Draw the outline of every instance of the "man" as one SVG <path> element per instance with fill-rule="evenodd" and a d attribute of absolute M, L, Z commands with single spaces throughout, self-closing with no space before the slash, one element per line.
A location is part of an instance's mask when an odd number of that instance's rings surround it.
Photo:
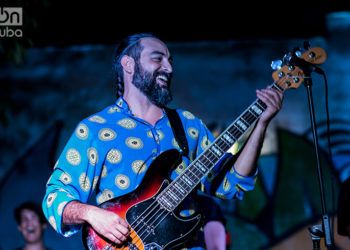
<path fill-rule="evenodd" d="M 36 203 L 32 202 L 24 202 L 14 210 L 14 214 L 16 221 L 18 225 L 18 229 L 21 233 L 25 242 L 25 246 L 16 249 L 20 250 L 42 250 L 49 249 L 45 247 L 43 237 L 43 233 L 47 226 L 45 218 L 40 207 Z"/>
<path fill-rule="evenodd" d="M 134 191 L 139 185 L 153 160 L 163 152 L 173 148 L 178 149 L 178 145 L 173 133 L 166 113 L 163 108 L 172 100 L 170 88 L 173 70 L 172 63 L 172 58 L 166 45 L 158 38 L 150 34 L 136 34 L 123 40 L 117 49 L 114 66 L 117 74 L 118 93 L 119 97 L 116 103 L 80 122 L 63 151 L 48 182 L 46 193 L 43 202 L 43 210 L 48 220 L 55 230 L 61 234 L 68 236 L 76 232 L 83 223 L 89 224 L 96 232 L 117 245 L 125 243 L 129 237 L 131 228 L 124 218 L 115 213 L 86 203 L 92 192 L 96 191 L 96 200 L 98 204 Z M 219 185 L 215 193 L 221 197 L 242 199 L 244 191 L 253 189 L 256 172 L 256 161 L 259 155 L 266 129 L 270 121 L 281 108 L 282 98 L 282 93 L 271 89 L 257 90 L 257 95 L 267 106 L 234 166 L 225 176 L 225 185 Z M 189 156 L 182 156 L 182 162 L 171 174 L 171 179 L 175 179 L 189 163 L 202 153 L 214 138 L 204 124 L 190 112 L 178 109 L 177 111 L 185 131 L 189 147 Z M 204 179 L 203 182 L 210 185 L 210 180 Z"/>

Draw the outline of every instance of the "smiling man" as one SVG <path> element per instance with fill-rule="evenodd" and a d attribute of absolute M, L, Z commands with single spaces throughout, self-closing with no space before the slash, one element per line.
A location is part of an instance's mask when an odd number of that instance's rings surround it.
<path fill-rule="evenodd" d="M 43 237 L 44 231 L 47 226 L 46 221 L 40 206 L 33 202 L 24 202 L 14 210 L 14 214 L 16 221 L 18 225 L 18 229 L 21 233 L 23 237 L 25 243 L 23 247 L 16 248 L 16 250 L 49 250 L 49 248 L 46 248 L 44 242 Z"/>
<path fill-rule="evenodd" d="M 190 199 L 196 189 L 193 185 L 201 180 L 207 192 L 225 198 L 235 198 L 242 199 L 244 192 L 253 189 L 256 175 L 256 161 L 259 155 L 266 129 L 270 121 L 281 107 L 283 93 L 272 89 L 257 90 L 257 96 L 266 106 L 236 163 L 229 169 L 225 169 L 223 181 L 214 188 L 210 185 L 212 180 L 208 178 L 198 179 L 194 175 L 206 170 L 203 162 L 196 165 L 197 169 L 189 177 L 185 176 L 182 183 L 174 182 L 173 190 L 161 196 L 156 196 L 158 175 L 168 171 L 171 180 L 175 180 L 197 157 L 201 155 L 214 140 L 213 136 L 201 120 L 187 110 L 177 109 L 170 113 L 166 106 L 173 99 L 170 88 L 173 73 L 172 56 L 164 42 L 151 34 L 135 34 L 124 39 L 117 47 L 114 64 L 117 82 L 117 99 L 115 103 L 81 121 L 70 138 L 57 162 L 48 183 L 42 206 L 46 217 L 56 231 L 65 236 L 69 236 L 77 232 L 82 224 L 89 226 L 86 247 L 90 249 L 114 249 L 125 244 L 130 249 L 149 249 L 176 246 L 186 247 L 185 239 L 194 234 L 200 222 L 196 221 L 193 226 L 186 223 L 189 231 L 179 232 L 186 227 L 178 226 L 188 220 L 179 217 L 174 209 L 181 203 L 181 214 L 191 217 L 193 211 L 185 207 L 188 202 L 182 202 L 185 198 Z M 96 192 L 96 202 L 99 206 L 88 204 L 92 192 Z M 179 150 L 183 149 L 177 163 L 171 161 Z M 225 155 L 215 147 L 215 155 Z M 183 136 L 176 135 L 181 129 Z M 177 118 L 177 125 L 172 118 Z M 227 138 L 227 143 L 233 140 Z M 127 210 L 129 218 L 125 216 Z"/>

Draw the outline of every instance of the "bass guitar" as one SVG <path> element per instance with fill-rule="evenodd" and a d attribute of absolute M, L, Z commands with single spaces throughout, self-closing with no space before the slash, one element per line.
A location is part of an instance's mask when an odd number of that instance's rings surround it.
<path fill-rule="evenodd" d="M 98 206 L 113 212 L 124 218 L 131 227 L 131 233 L 128 241 L 122 246 L 116 245 L 97 233 L 90 225 L 84 225 L 83 232 L 83 239 L 86 249 L 128 249 L 132 250 L 157 249 L 165 249 L 181 244 L 194 233 L 200 224 L 200 214 L 195 214 L 189 217 L 182 217 L 177 213 L 177 209 L 180 204 L 212 169 L 223 157 L 226 151 L 238 140 L 244 135 L 266 109 L 266 105 L 258 98 L 223 132 L 219 135 L 213 143 L 198 157 L 172 182 L 169 178 L 169 172 L 181 163 L 181 154 L 175 149 L 164 152 L 154 160 L 138 188 L 131 193 L 102 203 Z M 293 65 L 280 65 L 272 75 L 274 82 L 270 87 L 282 91 L 292 88 L 298 88 L 304 80 L 304 73 L 302 69 Z M 326 55 L 322 48 L 311 48 L 298 57 L 312 64 L 319 64 L 324 62 Z"/>

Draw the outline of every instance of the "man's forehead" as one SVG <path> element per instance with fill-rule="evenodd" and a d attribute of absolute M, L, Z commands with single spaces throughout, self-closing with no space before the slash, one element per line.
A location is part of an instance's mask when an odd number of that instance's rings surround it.
<path fill-rule="evenodd" d="M 162 52 L 166 54 L 169 53 L 168 50 L 167 46 L 160 40 L 156 38 L 148 37 L 146 37 L 141 39 L 141 43 L 145 51 L 146 49 L 148 52 L 159 51 L 157 52 Z"/>

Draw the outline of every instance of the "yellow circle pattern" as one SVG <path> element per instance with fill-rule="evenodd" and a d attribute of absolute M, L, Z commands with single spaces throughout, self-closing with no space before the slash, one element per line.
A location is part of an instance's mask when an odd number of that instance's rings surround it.
<path fill-rule="evenodd" d="M 88 127 L 84 124 L 79 124 L 75 132 L 77 137 L 83 140 L 87 139 L 89 132 Z"/>
<path fill-rule="evenodd" d="M 68 202 L 66 201 L 62 202 L 58 205 L 57 211 L 59 216 L 60 215 L 61 216 L 63 212 L 63 210 L 65 206 Z"/>
<path fill-rule="evenodd" d="M 188 111 L 183 111 L 183 113 L 182 113 L 185 118 L 186 116 L 186 118 L 191 120 L 196 118 L 195 117 L 192 113 L 191 113 Z"/>
<path fill-rule="evenodd" d="M 123 119 L 117 122 L 117 124 L 127 129 L 134 129 L 136 126 L 136 122 L 130 119 L 126 118 L 124 119 Z"/>
<path fill-rule="evenodd" d="M 80 187 L 82 190 L 86 192 L 89 191 L 89 190 L 91 186 L 91 182 L 87 175 L 84 173 L 82 173 L 79 177 L 79 181 Z"/>
<path fill-rule="evenodd" d="M 111 199 L 114 198 L 114 194 L 111 190 L 107 189 L 105 189 L 97 199 L 97 201 L 99 204 Z"/>
<path fill-rule="evenodd" d="M 57 193 L 50 193 L 47 198 L 47 206 L 50 207 L 52 206 L 50 205 L 52 205 L 54 200 L 56 199 L 57 195 Z"/>
<path fill-rule="evenodd" d="M 116 132 L 113 130 L 109 128 L 104 128 L 100 130 L 98 136 L 101 141 L 108 141 L 112 140 L 116 138 Z"/>
<path fill-rule="evenodd" d="M 134 173 L 138 174 L 146 171 L 146 165 L 144 161 L 142 160 L 136 160 L 132 162 L 132 169 Z"/>
<path fill-rule="evenodd" d="M 106 121 L 103 117 L 96 115 L 95 115 L 91 117 L 87 120 L 101 124 L 105 123 Z"/>
<path fill-rule="evenodd" d="M 129 187 L 130 183 L 129 177 L 125 175 L 121 174 L 120 174 L 116 176 L 115 181 L 115 185 L 119 187 L 121 189 L 127 189 Z"/>
<path fill-rule="evenodd" d="M 197 139 L 199 134 L 197 129 L 196 129 L 192 127 L 189 127 L 187 131 L 189 136 L 194 139 Z"/>
<path fill-rule="evenodd" d="M 115 164 L 120 162 L 122 158 L 122 155 L 120 151 L 116 149 L 112 149 L 108 152 L 107 157 L 107 161 L 108 161 L 113 164 Z"/>
<path fill-rule="evenodd" d="M 79 151 L 73 148 L 72 148 L 68 150 L 66 154 L 66 158 L 69 163 L 74 166 L 75 166 L 79 165 L 81 161 L 81 157 Z"/>
<path fill-rule="evenodd" d="M 201 147 L 204 151 L 210 144 L 210 142 L 207 137 L 207 136 L 204 136 L 202 139 L 201 143 Z"/>
<path fill-rule="evenodd" d="M 143 143 L 141 139 L 134 137 L 128 137 L 125 142 L 127 146 L 133 149 L 139 149 L 143 148 Z"/>
<path fill-rule="evenodd" d="M 92 147 L 88 149 L 88 155 L 89 161 L 91 165 L 95 165 L 97 163 L 98 159 L 98 154 L 96 149 Z"/>
<path fill-rule="evenodd" d="M 71 177 L 68 173 L 64 172 L 64 174 L 63 172 L 59 178 L 60 180 L 61 181 L 66 185 L 70 184 L 72 182 L 72 178 Z"/>

